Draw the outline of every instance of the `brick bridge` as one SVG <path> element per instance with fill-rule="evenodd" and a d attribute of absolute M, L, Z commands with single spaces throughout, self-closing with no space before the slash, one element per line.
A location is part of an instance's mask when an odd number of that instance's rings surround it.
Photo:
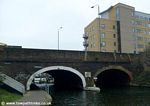
<path fill-rule="evenodd" d="M 61 50 L 57 50 L 35 49 L 30 49 L 13 47 L 4 47 L 0 49 L 0 68 L 3 73 L 15 79 L 25 85 L 26 89 L 30 91 L 30 86 L 32 82 L 35 75 L 41 73 L 47 73 L 53 76 L 55 80 L 55 84 L 59 87 L 61 87 L 65 86 L 70 87 L 74 86 L 75 87 L 82 88 L 95 85 L 99 87 L 105 86 L 122 85 L 129 85 L 133 78 L 133 75 L 136 70 L 132 62 L 134 58 L 137 58 L 138 56 L 134 54 L 123 54 L 92 52 L 88 52 L 86 61 L 84 61 L 84 51 L 77 51 Z"/>

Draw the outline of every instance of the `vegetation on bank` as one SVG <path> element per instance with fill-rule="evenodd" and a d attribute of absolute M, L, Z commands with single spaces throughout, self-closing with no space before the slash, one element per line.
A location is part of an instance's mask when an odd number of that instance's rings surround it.
<path fill-rule="evenodd" d="M 15 93 L 12 93 L 4 89 L 0 88 L 0 103 L 3 102 L 10 102 L 18 100 L 23 96 Z"/>
<path fill-rule="evenodd" d="M 139 76 L 138 76 L 134 79 L 134 83 L 135 83 L 139 86 L 145 86 L 150 87 L 150 71 L 144 71 L 140 73 Z"/>
<path fill-rule="evenodd" d="M 134 84 L 137 84 L 137 86 L 145 86 L 150 87 L 150 44 L 149 44 L 146 49 L 145 51 L 142 55 L 139 61 L 138 62 L 141 66 L 142 64 L 143 70 L 139 73 L 141 74 L 136 75 L 136 76 L 133 81 Z"/>

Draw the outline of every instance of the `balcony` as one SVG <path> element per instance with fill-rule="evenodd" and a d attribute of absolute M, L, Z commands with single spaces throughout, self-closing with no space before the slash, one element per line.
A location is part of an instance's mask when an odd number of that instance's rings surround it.
<path fill-rule="evenodd" d="M 86 39 L 88 39 L 88 35 L 87 34 L 83 34 L 83 38 Z"/>
<path fill-rule="evenodd" d="M 88 47 L 88 41 L 86 39 L 83 43 L 84 48 L 85 47 Z"/>

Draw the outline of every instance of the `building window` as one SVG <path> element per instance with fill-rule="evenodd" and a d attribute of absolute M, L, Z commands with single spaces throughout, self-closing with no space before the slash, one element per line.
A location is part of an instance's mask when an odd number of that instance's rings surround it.
<path fill-rule="evenodd" d="M 147 26 L 150 28 L 150 22 Z"/>
<path fill-rule="evenodd" d="M 148 31 L 143 31 L 146 36 L 147 32 Z"/>
<path fill-rule="evenodd" d="M 135 29 L 135 32 L 139 33 L 143 30 L 140 29 Z"/>
<path fill-rule="evenodd" d="M 92 26 L 92 31 L 94 31 L 94 26 Z"/>
<path fill-rule="evenodd" d="M 101 38 L 105 38 L 105 33 L 101 33 Z"/>
<path fill-rule="evenodd" d="M 95 35 L 93 33 L 93 41 L 95 39 Z"/>
<path fill-rule="evenodd" d="M 143 39 L 143 37 L 137 36 L 137 40 L 142 41 Z"/>
<path fill-rule="evenodd" d="M 143 16 L 140 16 L 140 19 L 143 20 Z"/>
<path fill-rule="evenodd" d="M 120 20 L 120 10 L 118 6 L 116 9 L 116 16 L 117 20 Z"/>
<path fill-rule="evenodd" d="M 144 43 L 147 43 L 148 41 L 148 39 L 146 38 L 144 38 Z"/>
<path fill-rule="evenodd" d="M 139 16 L 137 15 L 134 17 L 137 19 L 139 19 Z"/>
<path fill-rule="evenodd" d="M 95 43 L 93 45 L 95 48 Z"/>
<path fill-rule="evenodd" d="M 140 21 L 135 21 L 135 25 L 142 25 L 142 22 Z"/>
<path fill-rule="evenodd" d="M 144 45 L 138 44 L 137 47 L 140 48 L 144 48 Z"/>
<path fill-rule="evenodd" d="M 114 46 L 116 46 L 116 42 L 114 42 Z"/>
<path fill-rule="evenodd" d="M 131 24 L 134 25 L 135 21 L 134 23 L 134 20 L 131 20 Z"/>
<path fill-rule="evenodd" d="M 101 29 L 105 29 L 105 24 L 102 24 L 101 27 Z"/>
<path fill-rule="evenodd" d="M 106 42 L 101 42 L 101 46 L 104 47 L 106 46 Z"/>
<path fill-rule="evenodd" d="M 113 25 L 113 29 L 115 29 L 115 25 Z"/>
<path fill-rule="evenodd" d="M 135 32 L 135 28 L 134 29 L 133 27 L 132 32 Z"/>
<path fill-rule="evenodd" d="M 145 21 L 148 21 L 148 19 L 149 18 L 145 17 Z"/>
<path fill-rule="evenodd" d="M 131 15 L 134 16 L 134 12 L 132 12 Z"/>
<path fill-rule="evenodd" d="M 116 38 L 116 34 L 113 34 L 113 37 Z"/>
<path fill-rule="evenodd" d="M 91 47 L 92 49 L 92 45 L 91 43 Z"/>

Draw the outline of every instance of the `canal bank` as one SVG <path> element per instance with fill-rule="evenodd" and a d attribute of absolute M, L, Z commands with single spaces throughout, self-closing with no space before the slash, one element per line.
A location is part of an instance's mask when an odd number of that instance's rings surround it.
<path fill-rule="evenodd" d="M 6 103 L 7 102 L 12 102 L 18 100 L 23 96 L 18 93 L 7 90 L 3 88 L 4 89 L 0 88 L 0 106 Z"/>
<path fill-rule="evenodd" d="M 22 97 L 19 101 L 15 102 L 19 105 L 20 104 L 22 106 L 23 105 L 30 106 L 34 105 L 39 106 L 44 105 L 42 106 L 51 105 L 52 101 L 52 97 L 46 92 L 42 90 L 32 90 L 34 91 L 29 91 L 24 94 L 23 99 Z"/>

